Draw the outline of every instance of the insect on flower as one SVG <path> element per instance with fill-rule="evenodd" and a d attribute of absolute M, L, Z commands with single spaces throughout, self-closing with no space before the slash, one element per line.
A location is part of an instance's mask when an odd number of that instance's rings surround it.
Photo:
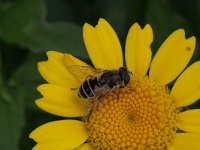
<path fill-rule="evenodd" d="M 78 90 L 78 96 L 83 99 L 87 100 L 91 105 L 89 106 L 88 104 L 87 108 L 87 112 L 89 113 L 85 113 L 88 118 L 92 111 L 96 109 L 103 98 L 104 97 L 112 91 L 113 89 L 118 88 L 124 88 L 129 82 L 131 78 L 132 73 L 125 67 L 121 67 L 117 70 L 110 70 L 96 69 L 89 66 L 85 66 L 71 65 L 73 66 L 68 66 L 67 69 L 72 73 L 76 73 L 76 76 L 79 71 L 79 77 L 84 76 L 83 78 L 85 78 L 83 82 L 81 84 L 79 88 L 72 88 L 72 90 Z"/>

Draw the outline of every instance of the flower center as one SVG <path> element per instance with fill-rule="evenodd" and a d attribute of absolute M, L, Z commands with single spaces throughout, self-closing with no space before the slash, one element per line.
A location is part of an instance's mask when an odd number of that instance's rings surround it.
<path fill-rule="evenodd" d="M 111 93 L 100 103 L 98 107 L 91 115 L 89 120 L 85 122 L 87 127 L 89 131 L 89 139 L 95 149 L 103 150 L 107 149 L 120 150 L 118 149 L 159 150 L 165 150 L 170 143 L 172 138 L 176 131 L 175 124 L 176 119 L 178 111 L 175 107 L 174 103 L 169 97 L 169 90 L 164 86 L 159 85 L 156 83 L 151 81 L 146 77 L 138 78 L 140 77 L 132 77 L 132 79 L 127 87 L 123 88 L 116 89 Z"/>

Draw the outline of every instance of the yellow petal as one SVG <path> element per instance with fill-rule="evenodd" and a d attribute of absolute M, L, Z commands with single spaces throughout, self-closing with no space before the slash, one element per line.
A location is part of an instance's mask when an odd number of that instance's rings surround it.
<path fill-rule="evenodd" d="M 63 120 L 59 121 L 56 121 L 45 124 L 39 127 L 32 132 L 29 136 L 29 137 L 33 139 L 38 143 L 34 148 L 34 150 L 60 150 L 73 149 L 79 146 L 84 143 L 87 139 L 88 137 L 88 133 L 83 122 L 76 120 Z"/>
<path fill-rule="evenodd" d="M 172 89 L 170 94 L 171 98 L 175 100 L 176 102 L 177 107 L 180 107 L 187 106 L 193 103 L 199 99 L 200 97 L 200 61 L 199 61 L 197 62 L 196 62 L 186 69 L 177 80 L 174 85 Z"/>
<path fill-rule="evenodd" d="M 181 113 L 178 115 L 178 119 L 176 123 L 177 127 L 182 130 L 187 132 L 196 133 L 200 133 L 200 109 L 195 109 L 187 111 Z"/>
<path fill-rule="evenodd" d="M 84 144 L 74 150 L 94 150 L 91 145 L 90 143 L 85 143 L 87 144 Z"/>
<path fill-rule="evenodd" d="M 168 149 L 169 150 L 200 150 L 200 135 L 196 134 L 186 133 L 177 133 L 179 134 L 175 134 L 174 139 L 173 139 L 171 144 Z"/>
<path fill-rule="evenodd" d="M 44 78 L 47 82 L 61 85 L 71 88 L 72 87 L 76 87 L 80 85 L 80 84 L 68 71 L 65 65 L 64 64 L 63 59 L 64 55 L 62 53 L 62 57 L 60 57 L 61 55 L 60 53 L 50 52 L 46 53 L 48 54 L 49 60 L 47 61 L 39 62 L 38 65 L 38 69 L 43 78 Z"/>
<path fill-rule="evenodd" d="M 195 37 L 191 37 L 188 39 L 185 38 L 185 35 L 184 30 L 180 29 L 171 34 L 165 41 L 161 46 L 153 59 L 150 69 L 150 73 L 149 75 L 151 80 L 155 81 L 161 84 L 165 85 L 171 82 L 172 81 L 181 73 L 188 63 L 192 56 L 195 48 L 195 41 L 196 43 Z"/>
<path fill-rule="evenodd" d="M 61 62 L 63 58 L 63 53 L 55 51 L 49 50 L 51 51 L 47 51 L 46 53 L 48 57 L 48 59 L 53 59 Z"/>
<path fill-rule="evenodd" d="M 43 143 L 39 143 L 35 145 L 32 149 L 33 150 L 73 150 L 71 149 L 67 149 L 66 147 L 65 140 L 58 140 L 60 141 L 55 141 Z"/>
<path fill-rule="evenodd" d="M 73 76 L 74 77 L 75 77 L 77 81 L 79 81 L 80 84 L 82 84 L 86 79 L 88 75 L 89 74 L 86 74 L 85 70 L 82 69 L 84 68 L 80 68 L 85 66 L 90 67 L 87 63 L 84 62 L 69 54 L 64 54 L 64 62 L 68 70 Z M 91 68 L 93 69 L 92 66 Z"/>
<path fill-rule="evenodd" d="M 75 57 L 70 54 L 65 53 L 64 56 L 64 62 L 67 67 L 70 66 L 74 65 L 85 66 L 90 66 L 88 64 Z"/>
<path fill-rule="evenodd" d="M 78 110 L 74 109 L 68 109 L 63 106 L 53 104 L 48 102 L 48 100 L 44 98 L 40 98 L 42 99 L 35 100 L 37 101 L 35 102 L 38 107 L 43 110 L 49 113 L 60 116 L 65 117 L 75 117 L 80 116 L 83 114 L 76 111 Z"/>
<path fill-rule="evenodd" d="M 86 23 L 83 28 L 83 36 L 86 47 L 91 60 L 96 68 L 109 69 L 117 69 L 122 66 L 123 66 L 123 59 L 121 46 L 118 38 L 112 27 L 111 28 L 110 24 L 103 19 L 99 19 L 98 24 L 95 28 L 90 25 Z"/>
<path fill-rule="evenodd" d="M 43 84 L 37 88 L 40 93 L 45 97 L 36 101 L 37 106 L 46 111 L 53 114 L 65 117 L 73 117 L 82 116 L 83 109 L 84 105 L 83 100 L 78 97 L 78 91 L 76 90 L 72 90 L 58 85 L 52 84 Z"/>
<path fill-rule="evenodd" d="M 126 60 L 126 64 L 128 68 L 132 73 L 137 75 L 139 76 L 143 76 L 146 74 L 150 64 L 151 60 L 151 56 L 152 54 L 150 46 L 153 40 L 153 32 L 151 27 L 148 23 L 142 30 L 141 27 L 137 24 L 139 23 L 135 23 L 130 29 L 127 36 L 126 43 L 126 49 L 125 54 Z"/>

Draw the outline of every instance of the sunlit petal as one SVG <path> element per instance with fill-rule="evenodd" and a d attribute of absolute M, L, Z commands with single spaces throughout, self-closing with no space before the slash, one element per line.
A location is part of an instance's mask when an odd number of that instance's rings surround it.
<path fill-rule="evenodd" d="M 53 59 L 59 61 L 61 63 L 62 63 L 63 55 L 63 53 L 56 51 L 50 51 L 52 50 L 46 52 L 46 53 L 48 57 L 48 59 Z"/>
<path fill-rule="evenodd" d="M 43 84 L 37 88 L 44 97 L 44 98 L 37 100 L 36 101 L 37 106 L 46 111 L 53 114 L 65 117 L 73 117 L 82 116 L 83 106 L 83 101 L 78 97 L 78 93 L 77 90 L 72 90 L 58 85 L 52 84 Z"/>
<path fill-rule="evenodd" d="M 200 74 L 200 61 L 196 62 L 186 69 L 180 76 L 175 83 L 172 89 L 170 94 L 171 98 L 175 100 L 176 102 L 177 107 L 181 107 L 189 105 L 193 103 L 199 99 L 200 97 L 200 78 L 199 80 Z"/>
<path fill-rule="evenodd" d="M 137 75 L 139 76 L 143 76 L 146 74 L 150 64 L 152 52 L 150 47 L 153 40 L 153 32 L 151 27 L 148 23 L 142 30 L 141 27 L 137 24 L 139 23 L 135 23 L 130 29 L 127 36 L 126 43 L 126 49 L 125 53 L 126 59 L 126 64 L 128 68 L 132 73 Z"/>
<path fill-rule="evenodd" d="M 109 69 L 117 69 L 122 66 L 123 66 L 123 59 L 121 46 L 118 38 L 112 27 L 110 25 L 107 21 L 103 19 L 99 19 L 98 23 L 95 28 L 86 23 L 83 28 L 83 36 L 86 47 L 91 60 L 92 60 L 94 66 L 98 68 Z"/>
<path fill-rule="evenodd" d="M 183 133 L 178 133 L 177 135 L 176 133 L 172 141 L 172 142 L 169 147 L 168 150 L 199 150 L 200 148 L 200 136 L 199 134 Z"/>
<path fill-rule="evenodd" d="M 48 61 L 39 62 L 38 65 L 38 69 L 40 73 L 45 80 L 50 83 L 53 83 L 65 86 L 71 88 L 69 87 L 79 86 L 80 84 L 68 71 L 64 63 L 63 59 L 64 55 L 59 53 L 57 52 L 49 52 L 47 53 L 49 58 Z M 62 55 L 62 57 L 60 56 Z"/>
<path fill-rule="evenodd" d="M 88 133 L 85 127 L 83 122 L 75 120 L 63 120 L 59 121 L 56 121 L 45 124 L 39 127 L 32 132 L 29 137 L 33 139 L 38 143 L 34 148 L 34 150 L 58 150 L 73 149 L 81 145 L 82 144 L 86 141 L 88 137 Z"/>
<path fill-rule="evenodd" d="M 196 133 L 200 133 L 200 109 L 192 109 L 194 110 L 189 110 L 181 113 L 178 115 L 178 119 L 176 123 L 177 127 L 182 130 L 187 132 Z"/>
<path fill-rule="evenodd" d="M 161 84 L 165 85 L 169 83 L 175 79 L 183 70 L 186 66 L 190 60 L 193 54 L 195 48 L 195 44 L 196 42 L 195 37 L 191 37 L 187 39 L 185 38 L 185 34 L 184 30 L 180 29 L 172 33 L 165 41 L 161 46 L 153 59 L 150 69 L 150 73 L 149 75 L 151 80 L 155 81 Z"/>

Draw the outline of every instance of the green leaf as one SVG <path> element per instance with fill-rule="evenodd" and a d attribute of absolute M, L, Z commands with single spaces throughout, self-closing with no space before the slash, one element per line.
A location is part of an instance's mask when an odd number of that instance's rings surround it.
<path fill-rule="evenodd" d="M 24 124 L 24 119 L 25 115 L 24 111 L 25 111 L 24 99 L 22 94 L 21 93 L 20 89 L 16 89 L 8 88 L 9 93 L 12 98 L 12 101 L 8 101 L 4 100 L 1 96 L 0 101 L 0 149 L 3 150 L 18 150 L 18 144 Z"/>
<path fill-rule="evenodd" d="M 19 150 L 18 145 L 21 135 L 22 130 L 24 126 L 24 120 L 25 116 L 24 110 L 25 112 L 25 107 L 23 94 L 20 88 L 18 88 L 12 87 L 7 85 L 3 79 L 2 74 L 2 66 L 1 52 L 0 54 L 0 149 L 3 150 Z"/>
<path fill-rule="evenodd" d="M 174 12 L 172 10 L 169 6 L 168 0 L 149 0 L 147 6 L 146 14 L 146 18 L 145 19 L 147 23 L 150 23 L 153 29 L 154 33 L 153 51 L 155 54 L 155 52 L 159 47 L 163 41 L 164 41 L 167 36 L 177 29 L 182 28 L 183 28 L 186 30 L 186 34 L 187 36 L 191 34 L 191 31 L 189 26 L 187 22 L 182 17 L 178 15 Z"/>
<path fill-rule="evenodd" d="M 24 39 L 23 43 L 26 47 L 30 47 L 33 52 L 38 52 L 50 50 L 58 50 L 62 52 L 67 52 L 72 54 L 78 57 L 83 59 L 87 59 L 88 57 L 83 44 L 82 35 L 80 26 L 70 23 L 56 23 L 51 25 L 45 24 L 37 25 L 33 26 L 30 30 L 26 30 L 24 34 L 25 39 Z"/>
<path fill-rule="evenodd" d="M 9 3 L 5 3 L 1 6 L 2 12 L 0 16 L 0 38 L 9 43 L 19 44 L 22 47 L 31 49 L 34 52 L 43 52 L 49 50 L 55 50 L 67 52 L 75 55 L 83 59 L 88 59 L 88 55 L 84 49 L 85 49 L 82 38 L 82 30 L 80 26 L 71 23 L 63 22 L 51 24 L 46 22 L 45 14 L 46 10 L 44 3 L 40 0 L 34 0 L 30 1 L 24 0 L 19 0 L 17 1 L 10 1 Z"/>
<path fill-rule="evenodd" d="M 35 105 L 34 101 L 40 97 L 40 95 L 38 91 L 36 89 L 38 85 L 43 83 L 45 82 L 40 75 L 37 69 L 37 62 L 42 61 L 40 60 L 45 60 L 46 54 L 43 53 L 39 54 L 30 53 L 27 57 L 27 58 L 24 64 L 14 73 L 12 78 L 10 79 L 9 84 L 11 85 L 19 88 L 22 89 L 22 93 L 23 93 L 27 109 L 36 109 L 36 105 Z"/>
<path fill-rule="evenodd" d="M 45 16 L 45 11 L 46 11 L 44 6 L 43 1 L 39 0 L 25 1 L 27 0 L 19 0 L 17 1 L 10 1 L 2 3 L 0 6 L 1 15 L 0 16 L 0 37 L 10 43 L 13 43 L 18 42 L 21 37 L 19 36 L 23 36 L 23 32 L 28 29 L 34 24 L 38 22 L 41 22 L 43 17 Z"/>
<path fill-rule="evenodd" d="M 20 150 L 19 142 L 23 142 L 23 145 L 26 145 L 29 141 L 29 148 L 30 148 L 32 141 L 28 139 L 28 135 L 33 128 L 28 130 L 23 130 L 27 122 L 25 115 L 25 109 L 26 111 L 26 115 L 33 111 L 34 113 L 39 110 L 35 105 L 34 100 L 38 98 L 40 94 L 36 90 L 37 85 L 43 82 L 37 70 L 37 61 L 44 59 L 45 55 L 46 54 L 42 53 L 43 58 L 41 58 L 41 55 L 35 54 L 33 56 L 32 52 L 27 58 L 27 60 L 9 80 L 7 84 L 3 84 L 0 88 L 0 150 Z M 5 98 L 9 97 L 9 101 Z M 21 141 L 22 137 L 24 141 Z"/>
<path fill-rule="evenodd" d="M 2 77 L 2 61 L 1 50 L 0 53 L 0 88 L 1 86 L 3 81 L 1 80 L 3 80 Z"/>
<path fill-rule="evenodd" d="M 3 68 L 2 61 L 1 50 L 0 53 L 0 99 L 2 99 L 2 101 L 9 102 L 10 102 L 12 98 L 11 97 L 8 93 L 7 88 L 6 89 L 3 76 L 2 72 L 3 74 Z"/>
<path fill-rule="evenodd" d="M 24 61 L 25 58 L 28 51 L 26 51 L 22 49 L 19 46 L 15 45 L 6 44 L 5 42 L 0 41 L 0 45 L 1 51 L 0 49 L 2 56 L 2 75 L 4 79 L 4 80 L 8 80 L 10 77 L 16 70 Z"/>

